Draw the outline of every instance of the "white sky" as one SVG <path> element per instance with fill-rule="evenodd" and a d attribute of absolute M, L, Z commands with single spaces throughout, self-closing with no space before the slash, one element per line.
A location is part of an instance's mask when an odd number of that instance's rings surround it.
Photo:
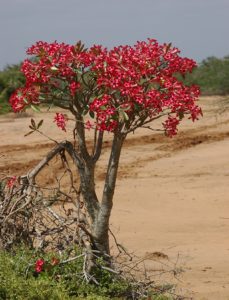
<path fill-rule="evenodd" d="M 123 44 L 133 44 L 138 40 L 144 40 L 148 37 L 155 38 L 160 42 L 172 42 L 174 46 L 180 48 L 183 56 L 187 56 L 198 61 L 212 55 L 222 57 L 229 54 L 229 0 L 0 0 L 0 70 L 7 64 L 18 63 L 26 57 L 25 50 L 36 41 L 41 40 L 51 42 L 55 40 L 61 42 L 74 43 L 80 39 L 88 46 L 95 44 L 102 44 L 108 47 Z"/>

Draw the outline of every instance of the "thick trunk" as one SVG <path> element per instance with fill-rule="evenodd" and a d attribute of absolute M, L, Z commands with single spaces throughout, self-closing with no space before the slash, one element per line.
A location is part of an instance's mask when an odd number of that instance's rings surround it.
<path fill-rule="evenodd" d="M 94 223 L 97 217 L 97 216 L 99 209 L 99 202 L 95 191 L 94 172 L 94 165 L 92 162 L 91 164 L 87 163 L 88 164 L 84 166 L 83 170 L 79 170 L 80 176 L 81 186 L 81 190 L 84 201 L 86 207 L 91 220 L 91 223 Z"/>
<path fill-rule="evenodd" d="M 102 147 L 103 135 L 101 132 L 97 135 L 97 131 L 95 132 L 94 145 L 92 156 L 90 156 L 87 150 L 85 139 L 85 133 L 82 116 L 76 114 L 77 120 L 75 129 L 77 134 L 79 150 L 79 155 L 84 166 L 78 164 L 78 168 L 80 175 L 81 185 L 81 189 L 85 204 L 91 220 L 91 231 L 93 247 L 103 253 L 109 254 L 109 220 L 111 211 L 113 204 L 113 197 L 117 175 L 119 160 L 124 139 L 125 139 L 125 134 L 118 133 L 114 133 L 113 141 L 107 171 L 101 203 L 99 203 L 95 190 L 94 173 L 95 165 L 100 156 Z"/>
<path fill-rule="evenodd" d="M 65 141 L 59 144 L 30 172 L 25 176 L 20 177 L 22 180 L 26 180 L 26 184 L 34 183 L 37 175 L 52 158 L 63 150 L 66 150 L 72 158 L 79 172 L 81 185 L 81 190 L 87 212 L 90 217 L 90 225 L 88 237 L 90 236 L 92 244 L 92 248 L 101 252 L 101 254 L 110 254 L 109 243 L 109 220 L 111 211 L 113 204 L 113 198 L 120 156 L 125 135 L 119 134 L 114 134 L 111 152 L 106 175 L 103 193 L 101 203 L 98 201 L 95 189 L 95 180 L 94 175 L 95 165 L 100 155 L 102 142 L 102 134 L 99 134 L 96 148 L 92 156 L 88 156 L 88 152 L 83 152 L 85 149 L 84 136 L 81 140 L 79 152 L 77 151 L 71 142 Z"/>
<path fill-rule="evenodd" d="M 113 205 L 113 198 L 115 187 L 120 156 L 123 143 L 125 136 L 120 134 L 114 134 L 114 136 L 107 171 L 104 187 L 102 199 L 97 217 L 95 221 L 92 225 L 92 234 L 94 238 L 95 247 L 102 253 L 110 254 L 109 241 L 109 221 L 111 212 Z"/>
<path fill-rule="evenodd" d="M 75 116 L 77 120 L 75 129 L 76 131 L 78 143 L 78 151 L 77 151 L 82 163 L 80 164 L 76 164 L 79 172 L 81 185 L 81 190 L 86 208 L 92 223 L 95 221 L 99 208 L 99 202 L 95 190 L 94 172 L 95 166 L 95 161 L 92 156 L 89 155 L 86 144 L 85 137 L 85 130 L 82 116 L 79 114 Z"/>

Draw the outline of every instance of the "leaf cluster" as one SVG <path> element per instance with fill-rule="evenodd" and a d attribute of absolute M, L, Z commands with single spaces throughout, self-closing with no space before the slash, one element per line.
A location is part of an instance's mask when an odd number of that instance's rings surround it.
<path fill-rule="evenodd" d="M 43 123 L 43 119 L 38 122 L 38 123 L 37 125 L 32 117 L 31 120 L 31 125 L 28 127 L 32 130 L 30 131 L 24 135 L 27 136 L 35 132 L 36 131 L 38 131 L 40 127 L 41 127 Z"/>

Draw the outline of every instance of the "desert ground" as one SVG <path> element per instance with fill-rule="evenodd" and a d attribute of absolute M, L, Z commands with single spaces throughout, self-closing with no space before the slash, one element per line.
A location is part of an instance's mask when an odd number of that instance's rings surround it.
<path fill-rule="evenodd" d="M 185 120 L 180 126 L 178 135 L 174 138 L 167 138 L 163 134 L 145 129 L 139 129 L 134 135 L 130 135 L 126 141 L 122 153 L 111 221 L 111 229 L 120 243 L 132 253 L 145 259 L 146 270 L 155 272 L 155 282 L 161 277 L 164 269 L 176 271 L 170 273 L 171 279 L 177 286 L 177 293 L 185 295 L 190 299 L 205 300 L 224 300 L 229 299 L 229 152 L 229 109 L 224 109 L 224 99 L 220 97 L 202 97 L 199 102 L 204 114 L 203 118 L 196 122 Z M 8 175 L 22 175 L 29 171 L 55 144 L 46 137 L 35 133 L 26 137 L 31 116 L 36 120 L 44 119 L 43 132 L 58 141 L 71 138 L 71 127 L 66 133 L 58 129 L 53 122 L 53 112 L 47 112 L 39 113 L 29 112 L 20 116 L 9 114 L 0 117 L 0 173 L 2 177 Z M 97 171 L 97 188 L 100 195 L 104 176 L 104 169 L 108 153 L 109 147 L 105 147 Z M 49 184 L 54 174 L 46 168 L 42 177 L 43 183 Z M 109 134 L 105 143 L 109 144 Z"/>

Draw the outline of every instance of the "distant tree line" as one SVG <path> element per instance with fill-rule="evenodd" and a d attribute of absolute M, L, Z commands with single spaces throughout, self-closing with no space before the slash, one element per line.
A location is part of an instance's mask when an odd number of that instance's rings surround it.
<path fill-rule="evenodd" d="M 202 61 L 196 69 L 192 73 L 187 75 L 185 79 L 184 79 L 187 84 L 196 84 L 200 86 L 202 95 L 229 95 L 229 56 L 226 56 L 222 59 L 214 57 L 210 57 Z"/>
<path fill-rule="evenodd" d="M 184 80 L 186 84 L 195 84 L 199 85 L 201 89 L 202 95 L 229 95 L 229 56 L 225 56 L 224 58 L 217 58 L 213 56 L 206 59 L 202 61 L 194 71 L 190 74 L 188 74 Z M 23 86 L 25 82 L 24 75 L 20 72 L 21 64 L 16 64 L 14 65 L 9 65 L 2 71 L 0 71 L 0 114 L 5 113 L 11 110 L 8 101 L 11 94 L 19 87 Z"/>
<path fill-rule="evenodd" d="M 0 72 L 0 114 L 5 113 L 11 111 L 11 108 L 8 102 L 10 96 L 17 88 L 22 87 L 25 83 L 25 79 L 24 74 L 20 71 L 21 67 L 21 64 L 15 64 L 13 65 L 9 65 L 5 67 L 3 71 Z"/>

